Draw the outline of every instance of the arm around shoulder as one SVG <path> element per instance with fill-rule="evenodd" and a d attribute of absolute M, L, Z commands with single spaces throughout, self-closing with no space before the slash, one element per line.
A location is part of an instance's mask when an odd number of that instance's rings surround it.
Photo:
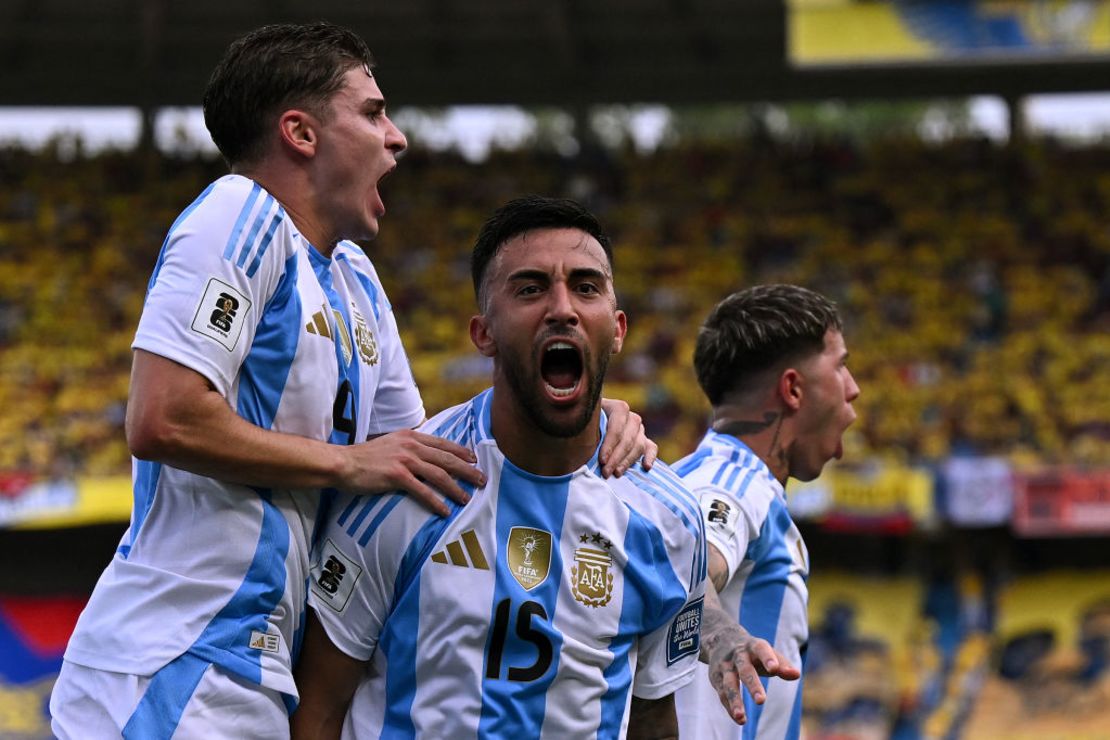
<path fill-rule="evenodd" d="M 139 349 L 134 354 L 126 422 L 126 434 L 130 451 L 139 459 L 155 461 L 195 473 L 234 483 L 267 487 L 327 487 L 341 480 L 346 459 L 343 448 L 320 441 L 263 429 L 239 417 L 208 379 L 196 371 L 167 358 Z"/>

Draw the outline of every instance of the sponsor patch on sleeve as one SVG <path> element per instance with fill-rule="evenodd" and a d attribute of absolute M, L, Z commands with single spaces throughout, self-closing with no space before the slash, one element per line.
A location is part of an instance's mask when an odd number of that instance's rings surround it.
<path fill-rule="evenodd" d="M 703 598 L 699 597 L 696 601 L 687 604 L 675 618 L 669 629 L 668 639 L 667 662 L 669 666 L 690 655 L 697 655 L 700 651 L 700 635 L 703 607 Z"/>
<path fill-rule="evenodd" d="M 363 571 L 356 563 L 346 556 L 328 538 L 322 548 L 318 562 L 313 568 L 311 582 L 312 591 L 321 600 L 337 612 L 341 612 L 345 609 L 355 584 Z"/>
<path fill-rule="evenodd" d="M 215 278 L 210 278 L 196 311 L 191 327 L 194 331 L 217 341 L 230 352 L 235 349 L 252 304 L 247 296 L 232 286 Z"/>

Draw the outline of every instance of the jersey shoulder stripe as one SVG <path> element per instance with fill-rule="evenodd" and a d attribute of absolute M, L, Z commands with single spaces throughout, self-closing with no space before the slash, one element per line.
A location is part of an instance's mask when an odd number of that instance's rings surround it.
<path fill-rule="evenodd" d="M 651 471 L 646 472 L 640 469 L 633 468 L 626 473 L 625 477 L 671 512 L 681 523 L 691 537 L 700 544 L 705 542 L 704 525 L 696 499 L 681 480 L 663 463 L 657 462 Z M 689 584 L 690 588 L 705 578 L 707 568 L 704 547 L 698 547 L 692 564 Z"/>
<path fill-rule="evenodd" d="M 355 255 L 341 250 L 345 247 L 349 246 L 349 242 L 341 242 L 334 256 L 337 263 L 345 266 L 358 281 L 364 291 L 369 297 L 376 321 L 380 321 L 384 310 L 388 314 L 392 309 L 384 290 L 371 263 L 360 250 Z"/>
<path fill-rule="evenodd" d="M 240 211 L 227 242 L 223 255 L 226 260 L 231 261 L 240 269 L 245 269 L 249 278 L 253 276 L 268 248 L 278 227 L 285 217 L 284 209 L 270 194 L 265 192 L 257 183 L 252 183 L 251 191 Z M 262 193 L 266 193 L 260 206 L 255 211 L 255 204 Z M 251 225 L 244 239 L 242 233 L 249 221 Z M 256 256 L 248 268 L 247 263 L 252 253 Z M 238 246 L 238 255 L 234 260 L 236 248 Z"/>

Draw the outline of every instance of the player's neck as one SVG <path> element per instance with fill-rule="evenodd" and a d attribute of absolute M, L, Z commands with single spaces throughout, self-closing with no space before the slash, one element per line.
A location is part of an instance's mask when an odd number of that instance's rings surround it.
<path fill-rule="evenodd" d="M 767 408 L 758 409 L 733 405 L 723 404 L 714 408 L 713 413 L 712 429 L 716 432 L 733 436 L 741 441 L 768 466 L 773 476 L 784 486 L 789 474 L 789 448 L 793 441 L 793 425 L 781 409 Z"/>
<path fill-rule="evenodd" d="M 491 432 L 502 454 L 517 467 L 536 475 L 553 477 L 571 473 L 590 461 L 596 451 L 600 439 L 599 424 L 600 407 L 596 408 L 592 417 L 581 433 L 570 437 L 558 437 L 545 432 L 535 425 L 507 393 L 495 392 L 491 408 Z"/>
<path fill-rule="evenodd" d="M 337 242 L 328 232 L 323 220 L 317 216 L 319 209 L 314 207 L 308 182 L 300 182 L 303 174 L 300 170 L 288 171 L 279 164 L 273 165 L 259 165 L 234 172 L 254 181 L 278 201 L 300 234 L 324 257 L 330 258 Z"/>

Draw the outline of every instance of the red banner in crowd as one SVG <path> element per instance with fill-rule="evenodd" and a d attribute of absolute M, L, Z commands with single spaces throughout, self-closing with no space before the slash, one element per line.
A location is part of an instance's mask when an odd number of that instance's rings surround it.
<path fill-rule="evenodd" d="M 1084 471 L 1065 469 L 1053 469 L 1036 473 L 1016 475 L 1015 482 L 1014 530 L 1020 535 L 1029 536 L 1110 535 L 1110 470 Z"/>

